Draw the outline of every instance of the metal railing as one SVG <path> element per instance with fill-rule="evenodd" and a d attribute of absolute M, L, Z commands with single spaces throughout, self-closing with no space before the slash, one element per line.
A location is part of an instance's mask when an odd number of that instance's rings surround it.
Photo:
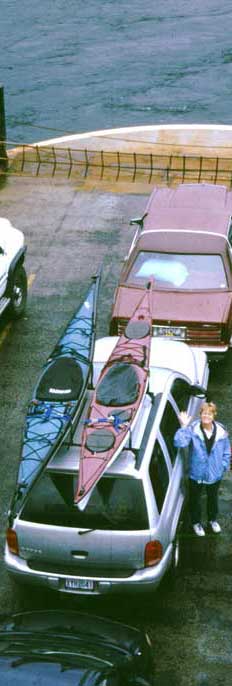
<path fill-rule="evenodd" d="M 150 153 L 79 149 L 62 147 L 30 145 L 23 145 L 8 151 L 8 164 L 6 169 L 2 168 L 2 174 L 38 177 L 44 176 L 53 178 L 61 176 L 68 179 L 77 178 L 83 181 L 92 177 L 96 180 L 101 181 L 115 182 L 124 181 L 133 183 L 138 182 L 149 185 L 155 183 L 169 185 L 186 182 L 207 182 L 215 184 L 219 183 L 232 187 L 232 158 L 226 157 L 191 155 L 185 155 Z M 1 156 L 0 161 L 6 162 Z"/>

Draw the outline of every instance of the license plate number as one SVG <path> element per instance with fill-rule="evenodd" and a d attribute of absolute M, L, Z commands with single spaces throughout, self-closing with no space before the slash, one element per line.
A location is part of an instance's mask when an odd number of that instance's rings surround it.
<path fill-rule="evenodd" d="M 186 329 L 183 327 L 161 326 L 154 326 L 153 329 L 153 336 L 156 337 L 162 337 L 173 338 L 181 340 L 185 340 L 186 336 Z"/>
<path fill-rule="evenodd" d="M 93 590 L 94 586 L 94 582 L 92 580 L 80 579 L 66 579 L 65 582 L 65 588 L 71 590 L 89 590 L 89 591 Z"/>

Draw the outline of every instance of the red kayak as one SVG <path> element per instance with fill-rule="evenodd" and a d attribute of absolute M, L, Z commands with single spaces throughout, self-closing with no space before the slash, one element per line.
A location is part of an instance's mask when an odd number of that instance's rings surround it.
<path fill-rule="evenodd" d="M 148 381 L 152 327 L 152 281 L 150 281 L 135 311 L 102 370 L 96 387 L 82 434 L 79 477 L 77 491 L 73 501 L 82 510 L 86 506 L 92 491 L 103 474 L 119 454 L 128 439 L 129 433 L 132 429 L 142 400 L 146 392 Z"/>

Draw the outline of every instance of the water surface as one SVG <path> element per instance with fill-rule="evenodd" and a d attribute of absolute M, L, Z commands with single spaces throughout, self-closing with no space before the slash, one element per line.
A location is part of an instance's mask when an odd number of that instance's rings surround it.
<path fill-rule="evenodd" d="M 0 82 L 4 84 L 7 132 L 8 141 L 31 142 L 70 132 L 80 132 L 121 126 L 172 123 L 231 123 L 232 44 L 231 35 L 232 6 L 230 0 L 194 0 L 194 4 L 181 0 L 159 0 L 155 2 L 136 0 L 132 3 L 127 0 L 41 0 L 37 2 L 29 0 L 1 0 L 1 53 Z"/>

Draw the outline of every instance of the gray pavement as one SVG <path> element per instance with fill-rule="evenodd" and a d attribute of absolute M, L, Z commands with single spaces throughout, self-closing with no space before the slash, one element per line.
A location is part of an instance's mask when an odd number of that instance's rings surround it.
<path fill-rule="evenodd" d="M 174 588 L 165 584 L 154 596 L 124 600 L 64 600 L 55 596 L 27 591 L 27 596 L 22 596 L 13 588 L 6 574 L 2 560 L 7 510 L 15 481 L 23 422 L 28 400 L 41 367 L 86 290 L 91 277 L 103 259 L 104 268 L 99 301 L 98 336 L 107 334 L 113 291 L 123 259 L 135 229 L 129 225 L 129 219 L 143 211 L 147 199 L 144 195 L 128 192 L 124 194 L 84 189 L 66 180 L 31 179 L 11 176 L 0 190 L 0 215 L 8 217 L 16 226 L 24 231 L 28 248 L 26 264 L 30 284 L 27 313 L 21 321 L 11 324 L 5 315 L 0 325 L 1 405 L 0 519 L 1 523 L 0 538 L 1 553 L 0 570 L 0 611 L 4 612 L 23 607 L 52 607 L 61 604 L 107 614 L 147 629 L 151 633 L 154 655 L 154 670 L 157 686 L 230 686 L 232 682 L 232 621 L 231 617 L 232 567 L 231 535 L 232 473 L 228 474 L 223 483 L 220 497 L 223 532 L 219 537 L 208 536 L 203 540 L 196 540 L 186 532 L 182 539 L 181 564 Z M 219 419 L 226 423 L 232 437 L 231 385 L 232 358 L 229 354 L 227 362 L 211 369 L 210 386 L 212 396 L 219 405 Z"/>

